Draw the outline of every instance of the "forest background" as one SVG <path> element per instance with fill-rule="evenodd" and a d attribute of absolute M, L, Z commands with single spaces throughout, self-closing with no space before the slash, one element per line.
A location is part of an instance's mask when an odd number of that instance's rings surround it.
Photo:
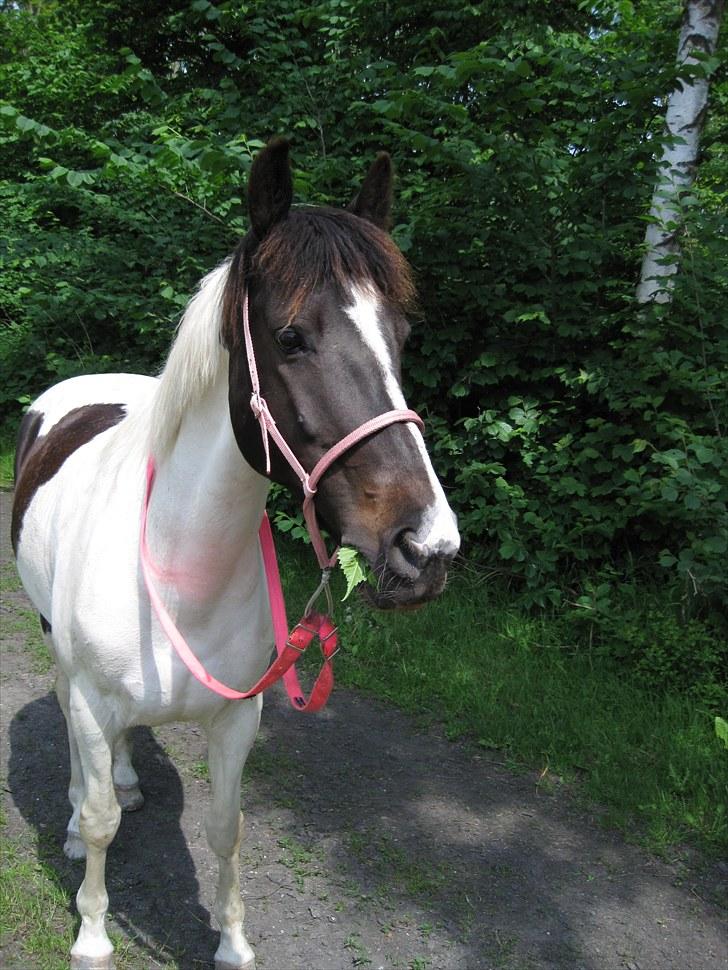
<path fill-rule="evenodd" d="M 291 137 L 297 202 L 346 204 L 378 149 L 392 152 L 398 172 L 394 237 L 414 267 L 421 300 L 404 366 L 408 400 L 425 418 L 434 461 L 458 514 L 472 582 L 515 610 L 552 618 L 561 656 L 587 654 L 660 696 L 675 691 L 689 697 L 706 719 L 727 710 L 728 403 L 728 88 L 725 29 L 717 53 L 678 69 L 674 60 L 683 7 L 679 0 L 496 0 L 471 4 L 446 0 L 335 0 L 306 4 L 280 0 L 125 0 L 1 1 L 0 122 L 2 238 L 0 292 L 0 422 L 7 451 L 24 406 L 50 383 L 85 371 L 155 371 L 161 366 L 180 314 L 201 276 L 228 254 L 246 228 L 245 184 L 253 155 L 272 134 Z M 709 74 L 712 86 L 696 182 L 682 199 L 681 258 L 670 302 L 638 305 L 635 295 L 664 124 L 665 98 L 679 85 Z M 292 506 L 280 499 L 276 517 L 280 530 L 299 533 Z"/>

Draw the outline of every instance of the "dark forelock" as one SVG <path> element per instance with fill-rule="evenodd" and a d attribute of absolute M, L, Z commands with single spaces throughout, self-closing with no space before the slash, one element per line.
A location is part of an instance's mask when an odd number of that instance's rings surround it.
<path fill-rule="evenodd" d="M 247 236 L 233 257 L 223 302 L 223 337 L 226 345 L 233 346 L 238 331 L 247 274 L 252 273 L 277 288 L 291 318 L 296 315 L 309 295 L 321 286 L 333 284 L 344 294 L 351 285 L 372 285 L 399 310 L 405 311 L 413 304 L 415 291 L 410 266 L 389 235 L 369 222 L 348 212 L 326 207 L 301 207 L 290 210 L 286 218 L 272 227 L 261 243 Z"/>

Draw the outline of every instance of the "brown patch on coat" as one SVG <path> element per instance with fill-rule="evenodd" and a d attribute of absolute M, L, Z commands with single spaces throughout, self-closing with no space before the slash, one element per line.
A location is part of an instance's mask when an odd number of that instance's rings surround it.
<path fill-rule="evenodd" d="M 14 463 L 14 481 L 17 483 L 25 459 L 36 441 L 44 416 L 42 412 L 29 410 L 23 417 L 19 428 Z"/>
<path fill-rule="evenodd" d="M 38 439 L 37 434 L 40 422 L 35 429 L 35 434 L 30 444 L 25 444 L 23 453 L 17 463 L 18 474 L 12 511 L 11 538 L 13 548 L 16 553 L 24 516 L 38 488 L 52 479 L 68 457 L 99 434 L 116 425 L 127 414 L 124 405 L 103 403 L 83 406 L 71 410 L 53 426 L 47 434 Z M 30 421 L 26 431 L 26 441 L 30 438 Z"/>

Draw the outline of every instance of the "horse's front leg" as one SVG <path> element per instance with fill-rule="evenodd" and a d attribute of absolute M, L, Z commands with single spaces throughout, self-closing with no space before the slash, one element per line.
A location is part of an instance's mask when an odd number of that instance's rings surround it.
<path fill-rule="evenodd" d="M 215 970 L 255 970 L 254 954 L 243 933 L 244 906 L 240 894 L 239 871 L 239 851 L 243 830 L 243 818 L 240 808 L 240 788 L 243 766 L 257 734 L 262 706 L 261 696 L 249 700 L 232 702 L 207 726 L 208 746 L 208 761 L 211 779 L 211 803 L 206 825 L 209 845 L 218 857 L 219 867 L 218 887 L 213 912 L 220 925 L 221 933 L 219 946 L 215 954 Z"/>

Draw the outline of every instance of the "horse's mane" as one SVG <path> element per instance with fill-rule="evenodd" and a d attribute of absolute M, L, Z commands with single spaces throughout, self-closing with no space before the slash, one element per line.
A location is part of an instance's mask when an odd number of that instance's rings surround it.
<path fill-rule="evenodd" d="M 260 244 L 250 235 L 243 240 L 233 256 L 223 299 L 222 334 L 225 345 L 232 348 L 241 332 L 242 307 L 247 275 L 252 273 L 276 284 L 291 319 L 298 312 L 309 294 L 322 285 L 333 284 L 345 295 L 352 285 L 363 287 L 371 285 L 398 309 L 405 310 L 413 303 L 415 290 L 409 265 L 389 235 L 371 223 L 348 212 L 327 207 L 302 206 L 290 210 L 286 219 L 274 225 Z"/>
<path fill-rule="evenodd" d="M 188 304 L 182 317 L 148 413 L 149 448 L 152 454 L 160 458 L 170 450 L 176 439 L 184 413 L 199 400 L 216 379 L 227 360 L 227 354 L 221 342 L 221 301 L 231 262 L 227 259 L 203 278 L 197 292 Z"/>
<path fill-rule="evenodd" d="M 347 212 L 324 207 L 300 207 L 291 210 L 286 218 L 272 228 L 261 244 L 251 235 L 244 237 L 233 255 L 205 277 L 185 311 L 147 415 L 151 452 L 161 458 L 173 446 L 185 411 L 199 401 L 227 363 L 227 348 L 234 347 L 241 331 L 242 305 L 247 279 L 251 272 L 275 283 L 292 318 L 316 287 L 332 283 L 345 295 L 351 286 L 372 286 L 397 308 L 405 311 L 414 300 L 414 287 L 409 265 L 389 236 L 372 224 Z"/>

